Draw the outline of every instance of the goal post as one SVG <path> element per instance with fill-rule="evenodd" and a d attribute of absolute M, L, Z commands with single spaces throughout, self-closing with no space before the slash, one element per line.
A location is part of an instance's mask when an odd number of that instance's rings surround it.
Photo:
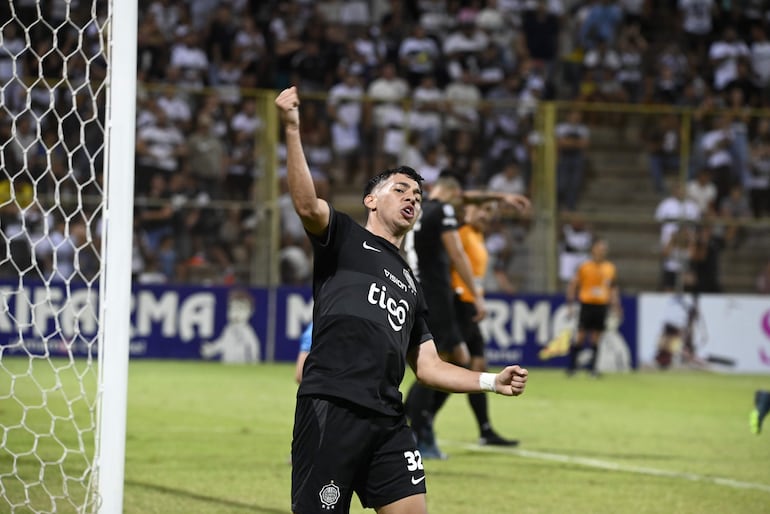
<path fill-rule="evenodd" d="M 106 236 L 103 240 L 103 277 L 100 294 L 101 329 L 99 335 L 99 384 L 101 388 L 98 405 L 99 409 L 95 461 L 99 514 L 120 514 L 123 506 L 128 367 L 130 334 L 131 284 L 135 133 L 137 29 L 137 1 L 113 0 L 110 24 L 110 54 L 108 58 L 107 117 L 105 124 L 106 160 L 105 178 L 106 198 L 104 213 Z"/>
<path fill-rule="evenodd" d="M 123 503 L 131 300 L 137 32 L 137 0 L 72 0 L 51 2 L 38 0 L 30 2 L 6 2 L 0 6 L 0 513 L 122 513 Z"/>

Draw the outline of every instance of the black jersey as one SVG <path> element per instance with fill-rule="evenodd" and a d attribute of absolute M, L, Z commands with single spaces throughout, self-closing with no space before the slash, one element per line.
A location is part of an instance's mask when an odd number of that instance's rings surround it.
<path fill-rule="evenodd" d="M 442 240 L 442 234 L 448 230 L 458 230 L 458 224 L 454 208 L 449 204 L 433 199 L 423 201 L 421 216 L 412 232 L 414 238 L 407 249 L 408 255 L 414 250 L 414 257 L 410 256 L 410 263 L 415 270 L 420 283 L 427 296 L 434 296 L 435 294 L 448 295 L 451 290 L 450 275 L 450 261 Z"/>
<path fill-rule="evenodd" d="M 433 337 L 427 327 L 425 301 L 408 265 L 394 245 L 363 228 L 346 214 L 336 212 L 330 207 L 330 221 L 325 238 L 310 237 L 314 250 L 314 277 L 313 282 L 314 314 L 313 344 L 306 361 L 298 396 L 328 396 L 341 398 L 386 415 L 400 415 L 404 411 L 399 387 L 404 376 L 408 351 Z"/>

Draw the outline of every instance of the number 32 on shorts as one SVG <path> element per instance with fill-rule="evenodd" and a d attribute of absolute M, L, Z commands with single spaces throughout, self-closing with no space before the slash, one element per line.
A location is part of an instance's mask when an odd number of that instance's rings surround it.
<path fill-rule="evenodd" d="M 407 470 L 411 472 L 424 469 L 420 452 L 417 450 L 413 451 L 405 451 L 404 456 L 407 462 Z"/>

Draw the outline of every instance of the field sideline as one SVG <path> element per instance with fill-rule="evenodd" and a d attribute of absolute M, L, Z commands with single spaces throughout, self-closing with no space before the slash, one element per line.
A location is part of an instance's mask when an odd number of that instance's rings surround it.
<path fill-rule="evenodd" d="M 462 394 L 451 397 L 437 419 L 437 432 L 442 448 L 451 456 L 446 462 L 427 461 L 428 503 L 432 514 L 494 514 L 508 510 L 525 513 L 651 513 L 770 512 L 770 419 L 765 433 L 755 436 L 747 428 L 755 388 L 770 388 L 770 376 L 712 374 L 700 372 L 644 372 L 606 376 L 597 381 L 581 375 L 568 380 L 560 370 L 533 369 L 526 394 L 518 399 L 489 396 L 492 421 L 501 434 L 523 440 L 517 449 L 483 448 L 476 445 L 477 434 L 469 406 Z M 130 363 L 125 502 L 125 514 L 256 513 L 289 513 L 289 452 L 295 389 L 292 365 L 226 366 L 213 362 L 137 361 Z M 6 359 L 2 364 L 9 369 L 26 367 L 24 359 Z M 354 497 L 352 513 L 365 512 Z M 6 467 L 7 457 L 0 452 L 0 468 Z"/>

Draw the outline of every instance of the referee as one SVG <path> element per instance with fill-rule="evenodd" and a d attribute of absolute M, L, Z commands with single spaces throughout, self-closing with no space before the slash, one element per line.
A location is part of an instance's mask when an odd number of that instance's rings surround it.
<path fill-rule="evenodd" d="M 597 237 L 592 242 L 589 259 L 579 266 L 568 285 L 566 294 L 570 318 L 574 313 L 574 304 L 576 297 L 580 303 L 577 334 L 570 343 L 567 374 L 571 376 L 575 373 L 577 366 L 577 355 L 586 344 L 591 350 L 589 369 L 592 376 L 598 377 L 596 366 L 599 342 L 605 329 L 605 324 L 609 308 L 620 311 L 619 293 L 616 281 L 616 266 L 607 259 L 608 246 L 605 240 Z"/>

